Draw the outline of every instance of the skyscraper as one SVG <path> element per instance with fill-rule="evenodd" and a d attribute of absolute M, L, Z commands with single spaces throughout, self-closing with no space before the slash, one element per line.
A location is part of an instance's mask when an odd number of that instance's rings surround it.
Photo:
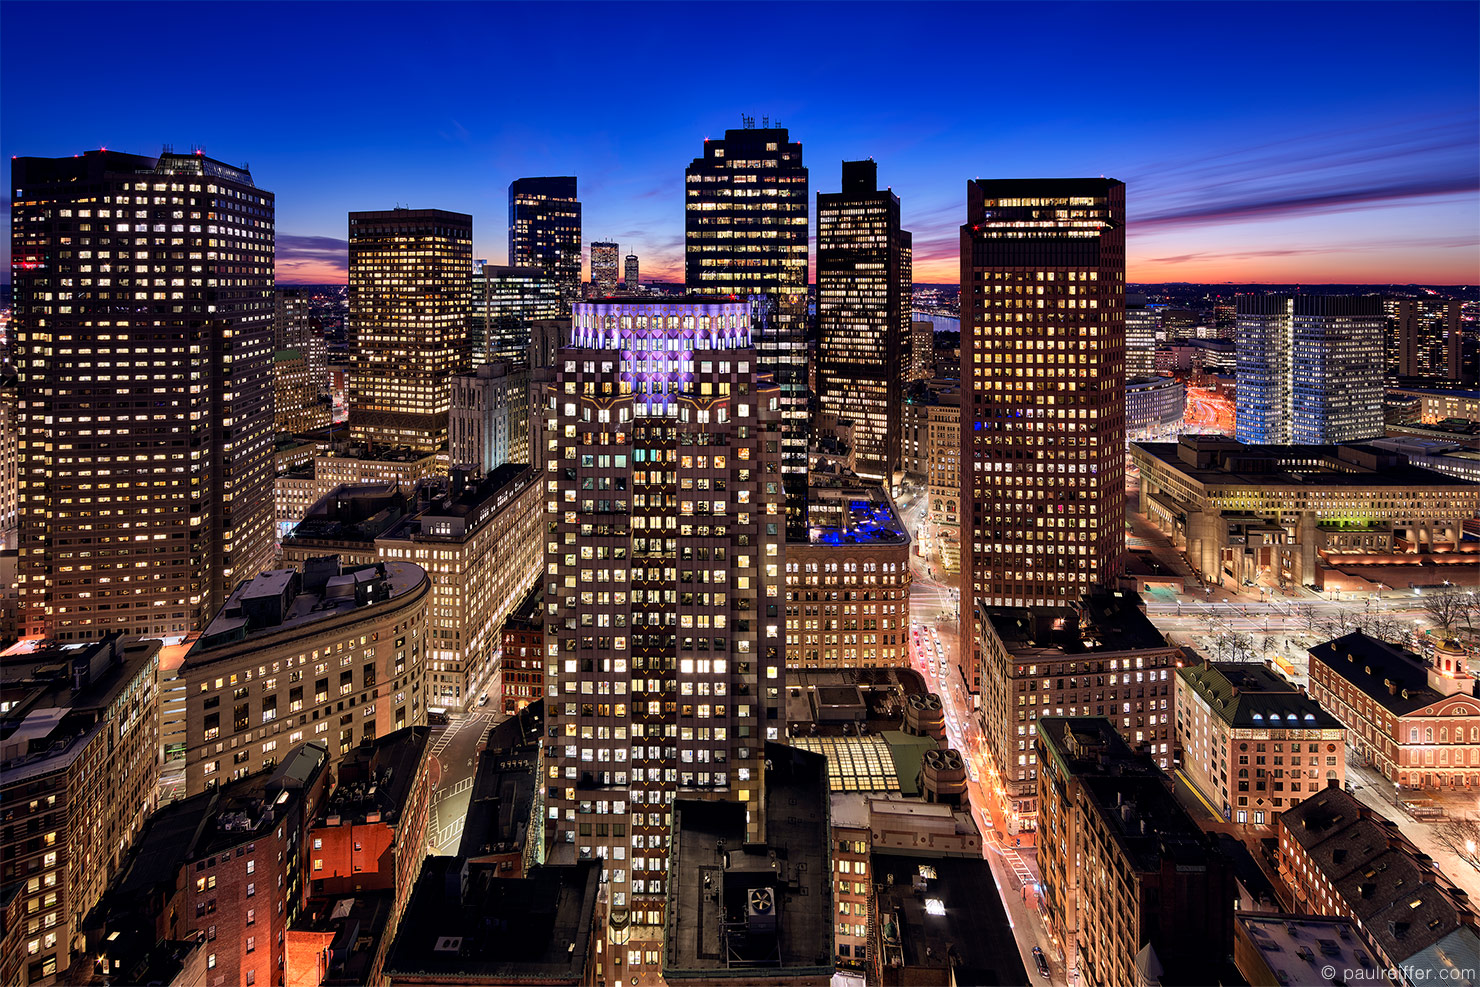
<path fill-rule="evenodd" d="M 276 350 L 296 349 L 303 354 L 315 394 L 327 394 L 329 390 L 327 363 L 327 345 L 322 326 L 312 313 L 309 291 L 301 288 L 277 288 L 274 292 L 274 346 Z"/>
<path fill-rule="evenodd" d="M 790 142 L 786 128 L 727 130 L 723 140 L 705 140 L 704 155 L 694 159 L 686 172 L 685 225 L 685 282 L 689 292 L 735 296 L 768 295 L 775 304 L 774 314 L 764 320 L 756 344 L 761 370 L 773 373 L 781 392 L 783 471 L 805 474 L 808 409 L 807 361 L 805 331 L 808 277 L 808 173 L 802 162 L 801 142 Z"/>
<path fill-rule="evenodd" d="M 1148 307 L 1145 295 L 1127 295 L 1125 320 L 1126 326 L 1126 371 L 1128 381 L 1152 376 L 1155 369 L 1156 337 L 1159 321 L 1156 310 Z"/>
<path fill-rule="evenodd" d="M 785 536 L 777 388 L 759 376 L 748 302 L 694 298 L 579 303 L 544 411 L 553 448 L 547 464 L 545 615 L 548 653 L 546 716 L 551 737 L 547 808 L 554 861 L 563 853 L 608 860 L 612 916 L 631 917 L 631 948 L 660 949 L 670 805 L 675 795 L 758 801 L 761 791 L 762 745 L 784 729 L 785 638 L 781 616 Z"/>
<path fill-rule="evenodd" d="M 447 440 L 450 375 L 470 369 L 471 355 L 468 333 L 472 260 L 472 216 L 440 210 L 399 209 L 349 213 L 349 332 L 352 340 L 349 421 L 352 439 L 376 445 L 434 450 Z"/>
<path fill-rule="evenodd" d="M 979 606 L 1074 605 L 1091 589 L 1112 584 L 1124 549 L 1125 210 L 1124 184 L 1114 179 L 977 180 L 968 182 L 968 223 L 961 228 L 963 614 L 974 614 Z"/>
<path fill-rule="evenodd" d="M 274 196 L 256 187 L 250 173 L 196 153 L 151 157 L 96 150 L 80 157 L 15 159 L 12 245 L 21 443 L 19 572 L 20 634 L 80 642 L 107 634 L 172 635 L 199 630 L 218 608 L 233 584 L 267 567 L 273 550 L 272 408 Z"/>
<path fill-rule="evenodd" d="M 1397 332 L 1394 337 L 1397 376 L 1438 383 L 1463 380 L 1460 301 L 1452 299 L 1396 299 L 1395 311 Z"/>
<path fill-rule="evenodd" d="M 1237 296 L 1237 366 L 1236 435 L 1242 443 L 1319 444 L 1355 441 L 1383 434 L 1384 312 L 1380 296 L 1330 296 L 1270 294 Z"/>
<path fill-rule="evenodd" d="M 634 252 L 625 256 L 624 265 L 624 281 L 626 292 L 636 292 L 639 288 L 639 264 L 638 257 Z"/>
<path fill-rule="evenodd" d="M 577 198 L 577 180 L 575 176 L 525 178 L 514 181 L 509 188 L 509 245 L 508 266 L 537 268 L 551 275 L 560 286 L 567 307 L 580 296 L 582 239 L 582 219 L 581 204 Z"/>
<path fill-rule="evenodd" d="M 612 296 L 616 292 L 619 276 L 619 245 L 611 242 L 593 241 L 590 246 L 590 254 L 591 282 L 597 296 Z"/>
<path fill-rule="evenodd" d="M 842 162 L 842 192 L 817 194 L 817 308 L 820 342 L 818 386 L 821 409 L 853 421 L 858 475 L 887 481 L 899 464 L 901 394 L 912 356 L 909 252 L 910 234 L 900 229 L 900 199 L 889 190 L 877 190 L 877 166 L 873 160 Z"/>
<path fill-rule="evenodd" d="M 538 320 L 559 318 L 567 305 L 562 293 L 562 286 L 541 269 L 486 265 L 477 269 L 473 277 L 470 341 L 473 366 L 496 361 L 522 366 L 527 366 L 531 323 Z"/>

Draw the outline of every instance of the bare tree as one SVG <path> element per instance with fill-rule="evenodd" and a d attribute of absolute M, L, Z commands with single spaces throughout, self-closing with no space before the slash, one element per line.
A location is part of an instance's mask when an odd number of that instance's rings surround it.
<path fill-rule="evenodd" d="M 1449 638 L 1455 625 L 1465 621 L 1466 616 L 1472 605 L 1473 597 L 1467 592 L 1456 587 L 1446 587 L 1423 594 L 1421 608 L 1425 615 L 1441 628 L 1445 639 Z"/>
<path fill-rule="evenodd" d="M 1434 827 L 1433 832 L 1435 840 L 1471 864 L 1477 864 L 1477 853 L 1480 853 L 1480 819 L 1472 817 L 1450 817 Z"/>

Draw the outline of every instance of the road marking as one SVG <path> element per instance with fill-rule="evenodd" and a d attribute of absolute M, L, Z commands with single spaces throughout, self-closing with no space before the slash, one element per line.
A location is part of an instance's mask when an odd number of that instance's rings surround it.
<path fill-rule="evenodd" d="M 1176 769 L 1175 773 L 1187 786 L 1201 803 L 1208 808 L 1211 813 L 1219 819 L 1223 819 L 1223 814 L 1208 801 L 1202 794 L 1197 787 L 1185 774 L 1182 769 Z"/>

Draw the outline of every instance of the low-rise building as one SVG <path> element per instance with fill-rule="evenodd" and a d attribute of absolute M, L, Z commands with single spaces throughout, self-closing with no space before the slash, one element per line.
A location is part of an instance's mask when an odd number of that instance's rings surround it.
<path fill-rule="evenodd" d="M 855 481 L 833 487 L 812 486 L 809 491 L 807 540 L 788 540 L 785 558 L 787 663 L 790 668 L 860 667 L 909 664 L 907 638 L 909 619 L 909 536 L 884 488 Z"/>
<path fill-rule="evenodd" d="M 603 861 L 587 859 L 568 866 L 541 866 L 521 878 L 502 877 L 497 864 L 471 862 L 455 856 L 428 856 L 382 971 L 389 987 L 445 987 L 450 984 L 478 987 L 510 987 L 521 984 L 579 987 L 606 982 L 618 954 L 609 956 L 601 932 L 605 924 L 604 905 L 597 908 Z"/>
<path fill-rule="evenodd" d="M 1296 910 L 1322 916 L 1351 917 L 1376 948 L 1376 967 L 1399 971 L 1410 984 L 1441 982 L 1454 976 L 1455 958 L 1480 954 L 1480 921 L 1465 892 L 1455 887 L 1401 832 L 1398 826 L 1372 811 L 1342 789 L 1331 788 L 1311 797 L 1281 816 L 1278 829 L 1280 874 L 1293 893 Z"/>
<path fill-rule="evenodd" d="M 2 982 L 21 986 L 52 981 L 69 970 L 74 936 L 136 840 L 155 801 L 159 770 L 158 641 L 133 641 L 116 634 L 91 644 L 63 646 L 46 642 L 23 642 L 0 658 L 0 804 L 5 820 L 0 846 L 0 886 L 18 888 L 14 908 L 25 917 L 6 925 L 6 938 L 15 942 L 16 977 Z"/>
<path fill-rule="evenodd" d="M 667 855 L 668 889 L 662 970 L 665 983 L 710 987 L 742 981 L 749 985 L 828 985 L 834 972 L 831 834 L 825 758 L 781 744 L 765 744 L 764 796 L 760 799 L 760 839 L 752 839 L 748 819 L 752 810 L 739 801 L 680 798 L 672 803 L 672 835 Z"/>
<path fill-rule="evenodd" d="M 1235 878 L 1227 862 L 1174 796 L 1169 779 L 1148 756 L 1131 751 L 1117 728 L 1106 718 L 1048 718 L 1038 720 L 1036 742 L 1041 770 L 1038 781 L 1041 828 L 1039 847 L 1046 923 L 1070 970 L 1085 984 L 1190 985 L 1216 982 L 1215 971 L 1232 959 Z"/>
<path fill-rule="evenodd" d="M 1183 423 L 1186 403 L 1186 388 L 1183 382 L 1170 377 L 1149 376 L 1130 379 L 1126 385 L 1126 430 L 1129 441 L 1142 441 L 1178 433 Z"/>
<path fill-rule="evenodd" d="M 153 816 L 116 880 L 86 921 L 86 954 L 110 984 L 128 984 L 123 968 L 128 961 L 164 943 L 198 937 L 205 955 L 203 979 L 182 982 L 217 987 L 225 985 L 280 987 L 285 984 L 286 934 L 305 900 L 304 835 L 327 786 L 329 756 L 322 742 L 299 744 L 275 767 L 167 805 Z"/>
<path fill-rule="evenodd" d="M 1358 754 L 1392 783 L 1413 788 L 1480 786 L 1480 698 L 1463 654 L 1451 648 L 1437 648 L 1435 662 L 1357 631 L 1309 649 L 1309 685 L 1311 696 L 1348 728 L 1350 742 Z"/>
<path fill-rule="evenodd" d="M 1342 971 L 1346 981 L 1385 987 L 1396 987 L 1402 980 L 1395 980 L 1391 972 L 1376 966 L 1375 952 L 1359 927 L 1348 917 L 1266 914 L 1237 914 L 1234 927 L 1236 967 L 1251 987 L 1289 987 L 1294 984 L 1314 984 L 1331 981 L 1333 977 L 1321 971 Z"/>
<path fill-rule="evenodd" d="M 1432 424 L 1449 420 L 1461 420 L 1480 423 L 1480 390 L 1468 389 L 1399 388 L 1388 389 L 1389 396 L 1412 399 L 1418 401 L 1418 417 L 1421 422 Z"/>
<path fill-rule="evenodd" d="M 360 743 L 405 727 L 425 725 L 430 581 L 421 566 L 400 561 L 344 569 L 336 556 L 305 563 L 303 574 L 291 569 L 269 570 L 238 586 L 186 656 L 177 676 L 186 684 L 186 789 L 191 795 L 271 766 L 306 740 L 324 743 L 332 765 Z"/>
<path fill-rule="evenodd" d="M 1087 596 L 1079 607 L 987 608 L 977 614 L 982 703 L 977 718 L 1006 800 L 1004 811 L 1010 834 L 1036 828 L 1038 783 L 1034 723 L 1044 716 L 1107 716 L 1131 746 L 1145 750 L 1164 771 L 1171 768 L 1175 730 L 1175 689 L 1173 679 L 1181 650 L 1167 642 L 1146 617 L 1137 594 L 1114 592 Z"/>
<path fill-rule="evenodd" d="M 1463 525 L 1480 507 L 1480 485 L 1412 465 L 1401 454 L 1369 445 L 1247 445 L 1226 437 L 1185 435 L 1176 443 L 1132 443 L 1130 456 L 1142 472 L 1139 510 L 1170 537 L 1202 578 L 1215 584 L 1317 585 L 1320 565 L 1339 565 L 1343 557 L 1367 561 L 1411 561 L 1414 554 L 1444 554 L 1460 551 Z"/>
<path fill-rule="evenodd" d="M 1030 981 L 988 862 L 980 858 L 949 858 L 931 859 L 876 852 L 872 857 L 872 920 L 869 924 L 871 954 L 869 982 L 885 987 L 954 987 L 958 985 L 1022 985 Z"/>
<path fill-rule="evenodd" d="M 525 597 L 504 620 L 502 631 L 502 654 L 499 664 L 499 704 L 504 713 L 512 714 L 539 700 L 544 694 L 545 673 L 543 587 L 538 580 Z"/>
<path fill-rule="evenodd" d="M 1184 773 L 1210 804 L 1220 807 L 1225 820 L 1255 827 L 1273 826 L 1280 814 L 1321 789 L 1345 784 L 1346 729 L 1318 703 L 1261 664 L 1205 662 L 1176 669 L 1176 732 Z"/>

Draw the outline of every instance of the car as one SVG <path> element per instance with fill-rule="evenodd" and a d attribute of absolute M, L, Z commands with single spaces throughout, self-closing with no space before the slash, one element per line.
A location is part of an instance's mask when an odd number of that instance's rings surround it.
<path fill-rule="evenodd" d="M 1039 973 L 1046 979 L 1050 977 L 1050 969 L 1045 956 L 1041 948 L 1036 946 L 1032 950 L 1034 961 Z"/>
<path fill-rule="evenodd" d="M 489 701 L 489 697 L 487 693 L 483 693 L 478 700 L 478 706 L 485 706 Z"/>

